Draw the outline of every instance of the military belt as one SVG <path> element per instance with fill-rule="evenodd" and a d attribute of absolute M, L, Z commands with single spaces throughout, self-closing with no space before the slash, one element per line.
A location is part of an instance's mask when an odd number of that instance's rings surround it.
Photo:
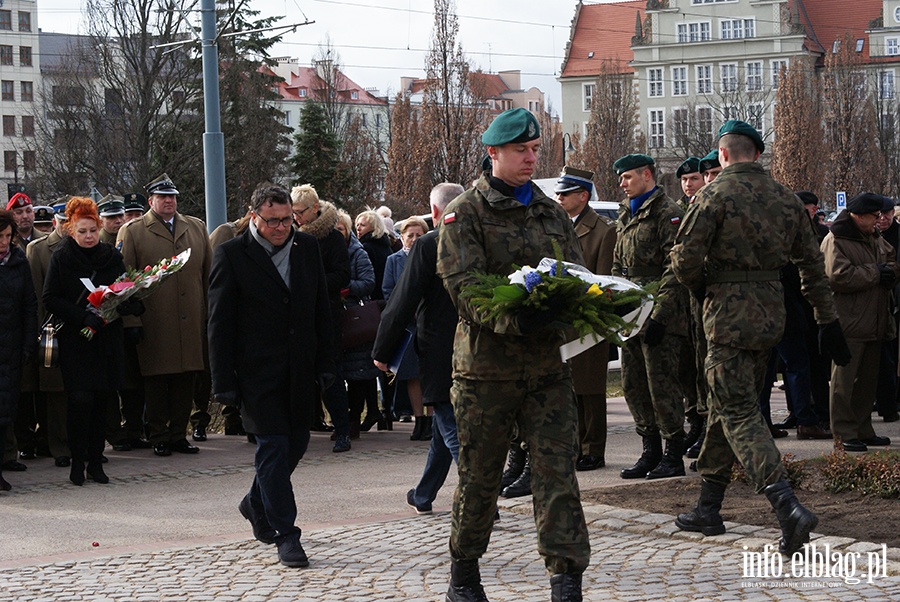
<path fill-rule="evenodd" d="M 659 278 L 662 276 L 663 272 L 662 268 L 658 267 L 644 266 L 633 266 L 629 267 L 625 266 L 622 270 L 623 275 L 632 278 L 650 277 Z"/>
<path fill-rule="evenodd" d="M 760 282 L 780 280 L 780 270 L 760 270 L 758 271 L 724 271 L 711 274 L 706 277 L 706 284 L 723 283 Z"/>

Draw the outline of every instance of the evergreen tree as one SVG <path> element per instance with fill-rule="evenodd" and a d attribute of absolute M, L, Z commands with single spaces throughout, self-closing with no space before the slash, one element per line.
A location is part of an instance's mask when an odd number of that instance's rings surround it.
<path fill-rule="evenodd" d="M 294 185 L 308 183 L 313 185 L 321 198 L 336 199 L 340 193 L 340 187 L 335 181 L 336 169 L 340 155 L 340 144 L 332 132 L 326 112 L 320 102 L 308 101 L 304 105 L 300 115 L 300 128 L 294 136 L 295 152 L 290 161 Z"/>

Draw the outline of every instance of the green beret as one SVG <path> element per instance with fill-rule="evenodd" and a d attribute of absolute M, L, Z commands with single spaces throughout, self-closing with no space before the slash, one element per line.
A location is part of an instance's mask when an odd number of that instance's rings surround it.
<path fill-rule="evenodd" d="M 699 163 L 699 168 L 700 172 L 705 172 L 709 170 L 720 166 L 718 155 L 719 155 L 718 149 L 712 151 L 702 158 Z"/>
<path fill-rule="evenodd" d="M 615 161 L 613 168 L 618 176 L 623 173 L 643 166 L 654 165 L 655 162 L 653 158 L 644 154 L 629 154 Z"/>
<path fill-rule="evenodd" d="M 718 131 L 718 139 L 727 134 L 736 134 L 745 136 L 751 138 L 757 148 L 761 153 L 765 151 L 765 145 L 757 130 L 747 123 L 739 120 L 729 120 L 722 125 Z"/>
<path fill-rule="evenodd" d="M 499 146 L 509 143 L 522 143 L 540 138 L 540 128 L 537 120 L 532 113 L 523 108 L 516 108 L 505 111 L 496 117 L 482 136 L 482 143 L 488 146 Z"/>
<path fill-rule="evenodd" d="M 696 157 L 689 157 L 680 164 L 676 171 L 676 177 L 680 178 L 684 175 L 686 175 L 699 172 L 700 159 Z"/>

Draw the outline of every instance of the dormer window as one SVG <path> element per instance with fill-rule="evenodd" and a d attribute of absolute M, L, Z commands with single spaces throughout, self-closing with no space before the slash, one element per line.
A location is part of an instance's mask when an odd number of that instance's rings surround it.
<path fill-rule="evenodd" d="M 306 97 L 307 95 L 307 90 L 303 88 L 302 88 L 298 90 L 298 96 L 302 98 Z"/>
<path fill-rule="evenodd" d="M 359 95 L 358 91 L 351 91 L 350 98 L 353 100 L 357 100 L 359 99 Z"/>

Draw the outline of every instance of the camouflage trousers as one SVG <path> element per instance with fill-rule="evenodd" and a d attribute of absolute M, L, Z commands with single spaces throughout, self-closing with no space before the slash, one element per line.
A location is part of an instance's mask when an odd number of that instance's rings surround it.
<path fill-rule="evenodd" d="M 503 381 L 477 381 L 455 378 L 450 392 L 456 418 L 459 443 L 459 481 L 454 497 L 451 525 L 450 550 L 454 559 L 478 559 L 485 553 L 490 539 L 502 475 L 512 432 L 517 424 L 519 436 L 526 442 L 531 455 L 531 480 L 538 549 L 550 573 L 582 573 L 590 562 L 590 545 L 575 472 L 577 443 L 575 398 L 572 382 L 567 374 L 553 374 L 529 380 Z"/>
<path fill-rule="evenodd" d="M 730 483 L 733 464 L 736 458 L 744 468 L 758 494 L 767 486 L 787 477 L 781 461 L 781 455 L 775 444 L 768 427 L 759 409 L 758 396 L 764 379 L 770 351 L 746 350 L 710 343 L 705 367 L 709 390 L 708 424 L 705 438 L 697 463 L 697 471 L 708 481 L 724 485 Z"/>
<path fill-rule="evenodd" d="M 678 377 L 685 342 L 682 336 L 665 334 L 659 344 L 652 347 L 645 345 L 640 335 L 627 340 L 622 348 L 622 375 L 624 395 L 630 411 L 635 421 L 637 433 L 643 437 L 661 433 L 667 440 L 684 429 L 684 405 L 681 384 Z"/>
<path fill-rule="evenodd" d="M 690 300 L 690 318 L 689 330 L 690 348 L 685 350 L 684 360 L 688 360 L 688 353 L 690 353 L 690 359 L 694 364 L 694 369 L 692 373 L 694 378 L 692 385 L 695 392 L 692 396 L 685 392 L 686 406 L 686 412 L 696 412 L 704 416 L 707 414 L 707 405 L 708 389 L 704 367 L 707 351 L 707 341 L 703 327 L 702 312 L 702 304 L 692 296 Z M 685 383 L 685 387 L 690 386 Z"/>

